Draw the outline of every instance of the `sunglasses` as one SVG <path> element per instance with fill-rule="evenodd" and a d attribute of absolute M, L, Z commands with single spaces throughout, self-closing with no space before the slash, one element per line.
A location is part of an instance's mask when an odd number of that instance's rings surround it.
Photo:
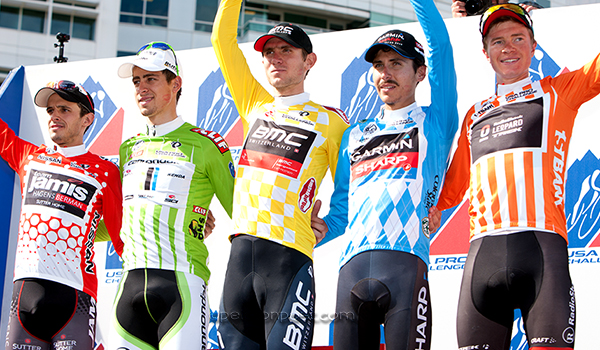
<path fill-rule="evenodd" d="M 169 51 L 170 50 L 172 52 L 175 59 L 176 70 L 178 75 L 179 75 L 178 65 L 176 55 L 174 49 L 168 44 L 164 42 L 153 42 L 146 44 L 139 49 L 136 54 L 137 55 L 138 55 L 142 52 L 149 49 L 157 49 L 165 51 Z"/>
<path fill-rule="evenodd" d="M 71 81 L 67 80 L 59 80 L 61 81 L 50 82 L 45 86 L 50 88 L 64 91 L 73 92 L 77 91 L 86 97 L 90 104 L 90 106 L 93 106 L 93 102 L 91 100 L 89 95 L 84 88 L 80 85 Z M 88 109 L 85 105 L 83 106 Z M 87 110 L 91 113 L 92 111 Z"/>
<path fill-rule="evenodd" d="M 512 12 L 518 16 L 529 28 L 532 28 L 532 23 L 531 19 L 526 11 L 520 6 L 516 4 L 501 4 L 490 7 L 487 11 L 486 9 L 485 13 L 481 16 L 480 23 L 480 31 L 483 35 L 485 28 L 486 22 L 492 14 L 500 10 L 507 10 Z"/>

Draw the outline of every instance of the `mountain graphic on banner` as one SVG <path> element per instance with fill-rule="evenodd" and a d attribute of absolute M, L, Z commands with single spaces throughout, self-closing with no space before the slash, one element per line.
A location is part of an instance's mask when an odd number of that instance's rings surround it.
<path fill-rule="evenodd" d="M 243 127 L 236 107 L 230 92 L 225 82 L 224 78 L 220 69 L 209 75 L 199 88 L 198 95 L 198 108 L 196 125 L 201 128 L 208 130 L 215 131 L 221 135 L 223 135 L 230 147 L 235 147 L 242 146 L 243 140 Z"/>
<path fill-rule="evenodd" d="M 96 154 L 104 156 L 113 156 L 119 154 L 119 148 L 122 141 L 124 114 L 124 109 L 119 108 L 117 112 L 112 116 L 107 124 L 100 132 L 99 134 L 88 148 L 89 151 Z"/>
<path fill-rule="evenodd" d="M 600 160 L 589 150 L 581 160 L 575 160 L 568 170 L 567 180 L 565 189 L 566 193 L 565 206 L 569 244 L 569 248 L 600 247 Z"/>
<path fill-rule="evenodd" d="M 95 82 L 90 75 L 83 84 L 83 86 L 93 99 L 95 110 L 95 117 L 94 122 L 88 131 L 84 134 L 84 144 L 89 151 L 96 154 L 104 156 L 113 156 L 118 155 L 120 145 L 122 141 L 124 110 L 121 108 L 117 108 L 115 104 L 99 82 Z"/>
<path fill-rule="evenodd" d="M 463 254 L 467 254 L 469 247 L 470 229 L 469 216 L 468 212 L 469 204 L 469 200 L 465 200 L 455 207 L 442 212 L 441 229 L 431 237 L 430 250 L 430 255 Z"/>
<path fill-rule="evenodd" d="M 340 102 L 340 107 L 348 117 L 351 125 L 360 120 L 376 117 L 380 110 L 383 103 L 377 93 L 374 83 L 371 69 L 372 65 L 364 60 L 364 54 L 360 57 L 354 59 L 342 74 L 341 83 L 342 88 Z"/>

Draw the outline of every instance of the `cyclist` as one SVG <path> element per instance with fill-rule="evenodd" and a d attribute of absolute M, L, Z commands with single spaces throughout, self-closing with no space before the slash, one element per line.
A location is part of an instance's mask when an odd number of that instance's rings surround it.
<path fill-rule="evenodd" d="M 430 213 L 435 218 L 434 206 L 443 182 L 452 142 L 458 127 L 456 76 L 450 39 L 442 18 L 432 0 L 421 1 L 411 0 L 426 37 L 430 50 L 428 58 L 431 93 L 431 106 L 419 107 L 415 99 L 416 86 L 428 76 L 423 47 L 410 33 L 394 29 L 382 34 L 366 51 L 365 60 L 372 64 L 373 82 L 384 105 L 378 117 L 359 121 L 346 130 L 342 141 L 335 182 L 335 190 L 330 202 L 335 204 L 324 220 L 314 217 L 313 226 L 320 235 L 326 234 L 321 245 L 345 233 L 345 245 L 341 255 L 334 328 L 334 349 L 367 349 L 380 348 L 380 325 L 384 324 L 386 349 L 429 349 L 431 345 L 431 307 L 428 278 L 430 223 Z"/>
<path fill-rule="evenodd" d="M 600 55 L 579 70 L 532 82 L 528 70 L 536 48 L 531 18 L 523 8 L 514 4 L 492 6 L 482 16 L 480 22 L 484 53 L 495 73 L 497 84 L 495 94 L 486 100 L 476 103 L 466 114 L 459 137 L 458 146 L 447 174 L 447 180 L 439 201 L 439 209 L 443 210 L 459 204 L 469 186 L 471 242 L 465 266 L 459 300 L 457 321 L 458 343 L 461 349 L 489 348 L 494 349 L 509 349 L 515 308 L 520 308 L 531 350 L 572 349 L 574 345 L 575 319 L 575 298 L 568 267 L 567 234 L 564 206 L 564 183 L 568 148 L 577 111 L 580 106 L 600 93 Z"/>
<path fill-rule="evenodd" d="M 53 145 L 36 146 L 17 137 L 4 121 L 0 120 L 0 155 L 21 177 L 22 206 L 15 263 L 13 291 L 6 342 L 6 350 L 26 348 L 45 350 L 64 348 L 93 350 L 95 345 L 95 330 L 97 287 L 96 266 L 94 262 L 94 243 L 101 218 L 118 254 L 122 254 L 123 244 L 119 237 L 119 230 L 121 226 L 122 198 L 118 168 L 111 162 L 87 151 L 83 143 L 84 134 L 94 121 L 94 106 L 92 98 L 81 85 L 66 80 L 50 83 L 36 93 L 34 101 L 37 106 L 45 108 L 49 116 L 48 129 Z"/>
<path fill-rule="evenodd" d="M 244 349 L 311 348 L 314 314 L 314 288 L 312 254 L 316 239 L 310 227 L 311 214 L 320 183 L 328 169 L 334 174 L 341 136 L 348 123 L 345 115 L 339 110 L 314 103 L 304 91 L 304 79 L 317 60 L 310 39 L 300 27 L 287 23 L 278 24 L 254 42 L 254 49 L 262 54 L 262 61 L 269 84 L 274 88 L 274 96 L 267 92 L 253 76 L 237 43 L 237 27 L 242 0 L 223 0 L 220 4 L 215 20 L 212 41 L 223 75 L 242 119 L 246 138 L 237 169 L 234 197 L 234 233 L 231 237 L 232 247 L 224 283 L 219 330 L 222 348 Z"/>
<path fill-rule="evenodd" d="M 116 298 L 109 342 L 109 349 L 168 349 L 185 348 L 192 344 L 199 348 L 206 347 L 208 323 L 210 319 L 206 288 L 210 273 L 207 266 L 208 252 L 204 242 L 204 228 L 211 199 L 215 193 L 227 213 L 231 215 L 234 175 L 234 169 L 228 145 L 220 135 L 214 132 L 198 128 L 186 122 L 175 113 L 182 85 L 175 53 L 166 42 L 152 42 L 142 46 L 132 61 L 119 66 L 118 75 L 122 78 L 131 78 L 135 89 L 135 98 L 141 113 L 146 119 L 146 131 L 123 142 L 120 148 L 120 161 L 123 185 L 123 227 L 121 233 L 124 243 L 123 261 L 124 273 Z"/>

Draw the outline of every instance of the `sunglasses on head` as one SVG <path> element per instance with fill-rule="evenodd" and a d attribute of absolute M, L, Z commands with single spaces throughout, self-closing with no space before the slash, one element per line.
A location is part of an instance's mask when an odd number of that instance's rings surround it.
<path fill-rule="evenodd" d="M 506 10 L 510 11 L 514 13 L 524 20 L 531 29 L 532 25 L 532 21 L 527 13 L 520 5 L 508 3 L 509 4 L 502 4 L 493 6 L 486 10 L 482 16 L 480 22 L 480 32 L 483 33 L 485 24 L 488 18 L 494 13 L 500 10 Z"/>
<path fill-rule="evenodd" d="M 136 54 L 137 55 L 138 55 L 142 52 L 149 49 L 157 49 L 165 51 L 169 51 L 170 50 L 173 54 L 175 61 L 177 73 L 179 73 L 178 69 L 178 65 L 176 55 L 174 49 L 168 44 L 164 42 L 153 42 L 146 44 L 139 49 Z"/>
<path fill-rule="evenodd" d="M 50 88 L 69 92 L 78 91 L 86 97 L 92 107 L 93 104 L 88 93 L 86 91 L 82 86 L 78 84 L 68 80 L 61 80 L 59 81 L 50 82 L 45 86 Z M 92 111 L 87 110 L 91 113 Z"/>

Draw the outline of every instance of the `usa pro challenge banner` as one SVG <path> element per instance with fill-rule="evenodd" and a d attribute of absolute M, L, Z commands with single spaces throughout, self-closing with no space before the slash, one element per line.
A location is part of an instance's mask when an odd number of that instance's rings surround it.
<path fill-rule="evenodd" d="M 594 348 L 597 343 L 595 335 L 600 305 L 595 294 L 599 286 L 600 264 L 600 204 L 600 144 L 595 131 L 600 129 L 600 99 L 596 98 L 582 107 L 575 125 L 569 157 L 555 166 L 568 166 L 568 179 L 565 199 L 569 231 L 571 272 L 577 295 L 577 331 L 575 338 L 579 348 Z M 118 79 L 116 71 L 125 58 L 109 59 L 27 67 L 24 81 L 20 136 L 35 143 L 47 143 L 47 116 L 44 110 L 33 105 L 33 95 L 49 81 L 67 79 L 79 82 L 92 94 L 96 107 L 96 121 L 84 142 L 91 151 L 116 160 L 119 144 L 125 139 L 144 129 L 144 118 L 140 115 L 134 100 L 134 91 L 131 79 Z M 306 79 L 306 88 L 315 102 L 343 109 L 353 122 L 378 113 L 381 104 L 373 84 L 370 66 L 363 58 L 366 48 L 384 31 L 397 28 L 413 33 L 422 44 L 427 44 L 418 22 L 399 25 L 314 35 L 312 39 L 318 60 Z M 236 161 L 239 157 L 243 134 L 238 114 L 211 47 L 177 52 L 183 79 L 183 92 L 177 111 L 186 121 L 217 132 L 225 137 Z M 530 73 L 535 77 L 558 74 L 581 67 L 600 52 L 600 41 L 588 39 L 600 31 L 600 4 L 533 11 L 533 19 L 538 46 Z M 443 229 L 432 237 L 430 275 L 433 320 L 422 320 L 430 327 L 433 323 L 432 349 L 441 350 L 456 348 L 455 323 L 459 288 L 468 246 L 468 224 L 465 204 L 444 214 Z M 489 97 L 494 91 L 494 74 L 481 51 L 481 39 L 478 30 L 479 18 L 446 20 L 453 45 L 458 78 L 459 114 L 463 115 L 474 102 Z M 313 346 L 331 346 L 338 267 L 342 237 L 315 250 L 316 304 L 316 318 Z M 217 229 L 206 241 L 209 248 L 212 275 L 209 287 L 209 300 L 212 312 L 212 321 L 209 330 L 209 348 L 217 348 L 216 321 L 230 245 L 227 236 L 232 233 L 231 221 L 220 206 L 216 204 L 211 207 L 217 218 Z M 95 248 L 100 282 L 97 337 L 100 347 L 106 338 L 114 292 L 121 278 L 120 262 L 110 244 L 98 243 Z M 261 62 L 261 55 L 253 50 L 251 44 L 240 45 L 255 76 L 268 88 Z M 527 349 L 520 316 L 516 311 L 512 349 Z M 321 214 L 327 213 L 333 185 L 329 176 L 323 183 L 318 196 L 324 203 Z M 429 105 L 430 87 L 426 80 L 417 87 L 417 102 L 422 105 Z M 10 294 L 4 292 L 2 313 L 2 333 L 6 326 Z M 6 266 L 7 275 L 12 274 L 12 260 Z M 573 337 L 571 330 L 565 330 L 564 337 Z M 12 210 L 19 212 L 16 204 Z M 554 30 L 560 25 L 561 31 Z"/>

